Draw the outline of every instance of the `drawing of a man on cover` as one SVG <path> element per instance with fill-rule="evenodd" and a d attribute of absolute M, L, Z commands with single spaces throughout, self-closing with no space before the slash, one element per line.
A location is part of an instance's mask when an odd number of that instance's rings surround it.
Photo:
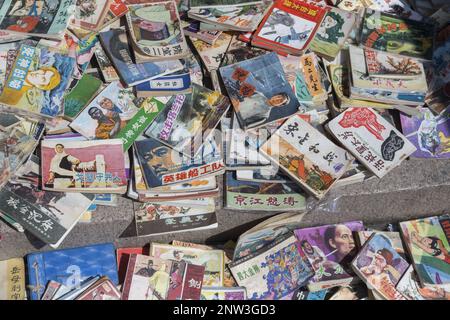
<path fill-rule="evenodd" d="M 450 264 L 450 256 L 449 252 L 445 247 L 441 239 L 437 237 L 431 236 L 421 237 L 418 233 L 413 231 L 411 234 L 411 241 L 415 246 L 419 248 L 426 253 L 449 264 Z"/>
<path fill-rule="evenodd" d="M 160 146 L 150 150 L 144 154 L 144 158 L 147 164 L 153 173 L 158 177 L 162 176 L 177 164 L 181 163 L 182 160 L 178 153 L 173 151 L 168 147 L 164 146 Z"/>
<path fill-rule="evenodd" d="M 121 119 L 119 114 L 115 111 L 110 111 L 106 114 L 103 113 L 103 111 L 96 107 L 91 107 L 88 112 L 92 119 L 97 120 L 97 127 L 95 130 L 95 137 L 98 139 L 107 139 L 114 138 L 127 123 Z"/>
<path fill-rule="evenodd" d="M 84 171 L 96 171 L 96 161 L 82 162 L 77 158 L 73 156 L 66 153 L 62 144 L 57 144 L 55 148 L 56 155 L 52 158 L 50 165 L 49 174 L 49 178 L 46 183 L 46 187 L 53 187 L 54 185 L 55 179 L 70 179 L 72 182 L 70 186 L 75 186 L 74 175 L 75 172 Z"/>

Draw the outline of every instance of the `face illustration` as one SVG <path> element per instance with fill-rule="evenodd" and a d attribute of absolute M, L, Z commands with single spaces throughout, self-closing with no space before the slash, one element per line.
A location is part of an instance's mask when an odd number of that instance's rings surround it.
<path fill-rule="evenodd" d="M 96 120 L 100 119 L 104 116 L 103 112 L 99 109 L 95 107 L 93 107 L 93 108 L 89 110 L 89 114 L 91 117 L 91 118 Z"/>
<path fill-rule="evenodd" d="M 327 29 L 332 27 L 336 25 L 337 23 L 338 22 L 331 17 L 332 16 L 327 16 L 325 19 L 324 25 Z"/>
<path fill-rule="evenodd" d="M 64 151 L 64 147 L 62 145 L 58 144 L 55 148 L 55 151 L 60 154 L 61 153 L 65 152 Z"/>
<path fill-rule="evenodd" d="M 164 212 L 165 213 L 170 215 L 174 215 L 179 213 L 181 212 L 181 208 L 179 207 L 163 205 L 162 204 L 159 208 L 159 210 Z"/>
<path fill-rule="evenodd" d="M 174 164 L 179 163 L 181 159 L 178 153 L 165 146 L 161 146 L 151 150 L 144 155 L 144 159 L 147 161 L 147 165 L 152 169 L 157 176 L 161 176 L 169 170 L 168 168 L 172 167 Z"/>
<path fill-rule="evenodd" d="M 380 269 L 383 269 L 387 264 L 386 260 L 381 254 L 377 252 L 374 256 L 375 262 L 374 262 L 376 266 Z"/>
<path fill-rule="evenodd" d="M 49 85 L 52 78 L 55 75 L 53 71 L 49 70 L 43 70 L 39 69 L 39 70 L 28 72 L 27 76 L 26 77 L 27 82 L 39 88 L 45 87 L 45 86 Z"/>
<path fill-rule="evenodd" d="M 420 241 L 424 246 L 429 247 L 430 247 L 431 249 L 432 245 L 433 240 L 429 238 L 425 237 L 423 238 L 421 238 Z"/>
<path fill-rule="evenodd" d="M 304 250 L 307 254 L 313 254 L 314 252 L 313 248 L 312 247 L 308 242 L 304 242 L 302 246 Z"/>
<path fill-rule="evenodd" d="M 347 226 L 343 225 L 338 225 L 336 228 L 334 238 L 333 238 L 329 240 L 330 244 L 333 248 L 337 249 L 338 254 L 342 256 L 346 256 L 348 254 L 353 250 L 355 246 L 352 234 L 352 232 Z"/>
<path fill-rule="evenodd" d="M 288 100 L 288 97 L 282 94 L 279 94 L 275 95 L 269 99 L 269 104 L 274 107 L 280 107 L 286 104 Z"/>
<path fill-rule="evenodd" d="M 112 110 L 114 106 L 112 100 L 108 98 L 103 98 L 101 102 L 99 104 L 102 108 L 108 110 Z"/>

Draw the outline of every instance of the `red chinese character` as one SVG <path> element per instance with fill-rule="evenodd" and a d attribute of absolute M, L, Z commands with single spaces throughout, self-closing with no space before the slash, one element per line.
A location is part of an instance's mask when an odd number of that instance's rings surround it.
<path fill-rule="evenodd" d="M 283 203 L 286 205 L 288 205 L 292 207 L 297 203 L 299 202 L 297 201 L 296 201 L 294 197 L 287 197 L 286 199 L 285 197 Z"/>
<path fill-rule="evenodd" d="M 200 174 L 206 174 L 211 172 L 211 165 L 209 164 L 207 165 L 205 165 L 201 167 L 200 168 L 201 171 Z"/>
<path fill-rule="evenodd" d="M 215 172 L 221 170 L 224 166 L 222 162 L 216 162 L 212 164 L 212 171 Z"/>
<path fill-rule="evenodd" d="M 165 184 L 175 182 L 175 179 L 173 174 L 169 175 L 167 175 L 163 177 L 163 184 Z"/>
<path fill-rule="evenodd" d="M 235 199 L 235 204 L 238 204 L 240 206 L 245 205 L 246 207 L 247 203 L 245 201 L 246 197 L 239 195 L 234 197 Z"/>
<path fill-rule="evenodd" d="M 188 178 L 191 178 L 198 177 L 199 173 L 198 174 L 198 169 L 196 168 L 189 170 L 188 174 Z"/>
<path fill-rule="evenodd" d="M 384 161 L 380 159 L 373 164 L 374 168 L 378 170 L 379 171 L 381 171 L 384 167 Z"/>
<path fill-rule="evenodd" d="M 181 173 L 177 173 L 176 176 L 176 181 L 185 180 L 187 179 L 187 172 L 179 172 Z"/>
<path fill-rule="evenodd" d="M 253 198 L 253 196 L 250 200 L 250 204 L 253 205 L 260 204 L 264 204 L 261 200 L 260 198 Z"/>
<path fill-rule="evenodd" d="M 232 75 L 232 79 L 236 80 L 240 82 L 241 82 L 245 81 L 249 74 L 249 71 L 245 70 L 246 69 L 240 68 L 239 67 L 235 69 Z"/>
<path fill-rule="evenodd" d="M 269 197 L 266 201 L 268 206 L 280 206 L 280 203 L 278 203 L 278 199 L 275 197 Z"/>

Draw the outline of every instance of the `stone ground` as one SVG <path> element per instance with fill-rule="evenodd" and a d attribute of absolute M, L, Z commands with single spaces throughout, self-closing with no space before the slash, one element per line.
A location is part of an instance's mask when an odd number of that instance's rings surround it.
<path fill-rule="evenodd" d="M 396 222 L 420 217 L 450 213 L 450 160 L 409 159 L 382 179 L 373 178 L 363 182 L 333 189 L 322 201 L 311 200 L 308 212 L 303 219 L 304 227 L 355 220 L 362 220 L 368 226 L 383 226 L 390 222 Z M 100 206 L 93 216 L 93 221 L 87 224 L 79 223 L 68 236 L 60 248 L 65 248 L 105 242 L 114 242 L 117 247 L 138 246 L 154 241 L 167 243 L 175 239 L 200 243 L 214 243 L 225 242 L 230 239 L 236 239 L 239 235 L 266 218 L 276 214 L 272 212 L 249 212 L 223 209 L 220 202 L 218 204 L 217 215 L 219 228 L 203 231 L 194 231 L 149 237 L 118 238 L 133 220 L 133 207 L 131 199 L 120 198 L 118 207 L 108 207 Z M 0 221 L 0 260 L 16 257 L 21 257 L 30 252 L 51 250 L 27 233 L 18 233 Z"/>

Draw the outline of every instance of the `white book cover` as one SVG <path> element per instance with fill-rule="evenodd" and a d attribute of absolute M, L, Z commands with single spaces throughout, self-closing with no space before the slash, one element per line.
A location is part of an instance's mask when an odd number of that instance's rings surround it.
<path fill-rule="evenodd" d="M 332 133 L 342 144 L 346 148 L 363 164 L 371 171 L 380 178 L 397 166 L 412 153 L 416 151 L 416 147 L 384 118 L 371 108 L 350 108 L 329 122 L 328 127 Z"/>

